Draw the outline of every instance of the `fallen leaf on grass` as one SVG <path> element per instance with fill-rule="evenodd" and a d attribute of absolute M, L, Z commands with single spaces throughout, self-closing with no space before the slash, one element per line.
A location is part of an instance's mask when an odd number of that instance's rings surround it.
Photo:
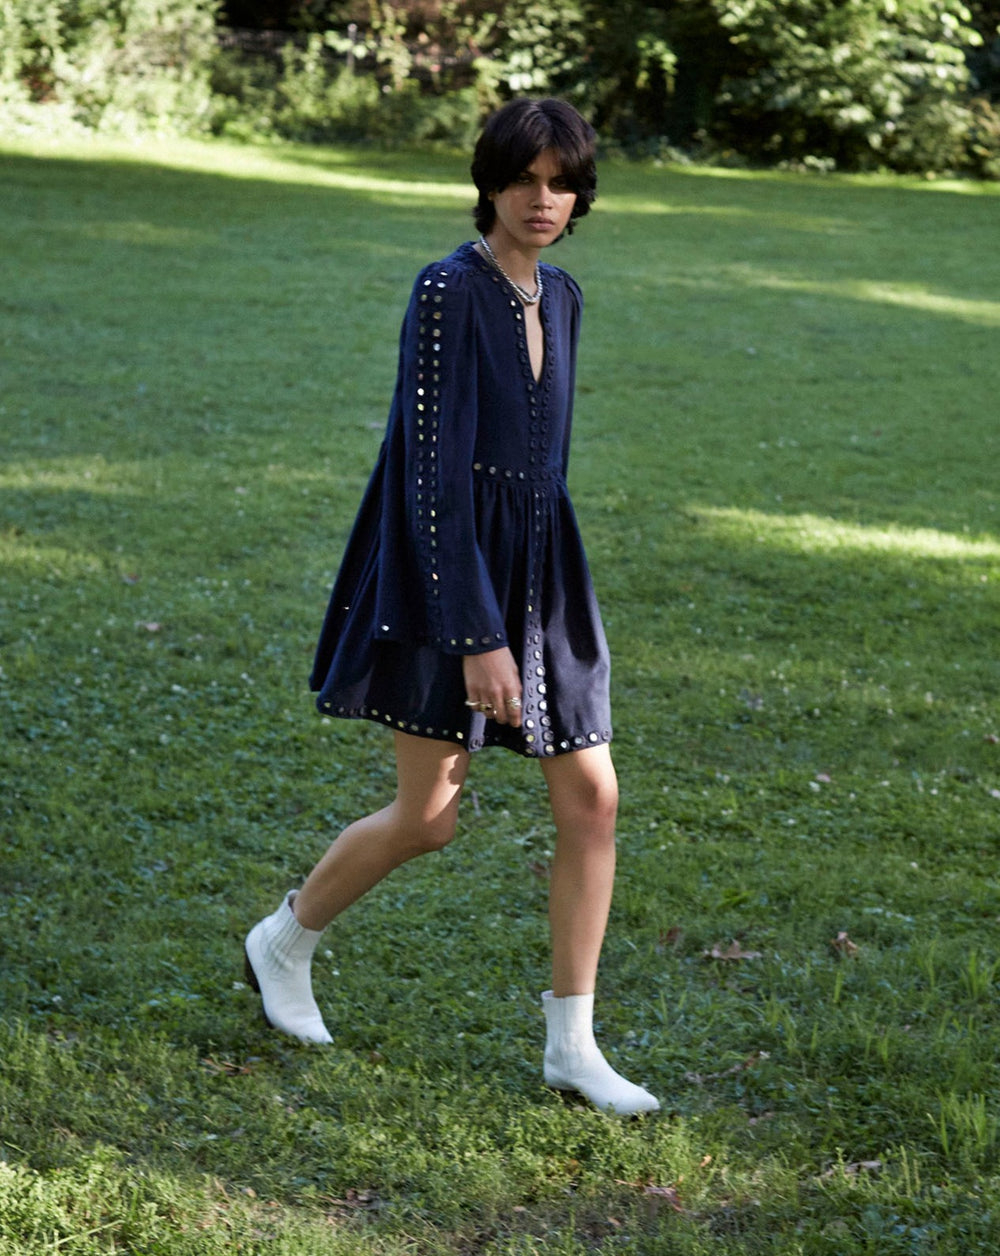
<path fill-rule="evenodd" d="M 381 1208 L 381 1202 L 376 1192 L 369 1190 L 360 1190 L 350 1187 L 345 1193 L 344 1197 L 335 1197 L 327 1198 L 326 1202 L 334 1208 L 356 1210 L 362 1209 L 375 1210 Z"/>
<path fill-rule="evenodd" d="M 835 1177 L 841 1173 L 846 1176 L 856 1176 L 862 1173 L 875 1173 L 880 1172 L 883 1166 L 882 1161 L 876 1160 L 859 1161 L 832 1166 L 821 1174 L 821 1179 L 829 1179 Z"/>
<path fill-rule="evenodd" d="M 667 947 L 672 947 L 677 945 L 683 936 L 683 931 L 680 926 L 674 925 L 667 929 L 660 931 L 658 938 L 658 948 L 663 949 Z"/>
<path fill-rule="evenodd" d="M 837 935 L 830 943 L 831 948 L 836 952 L 843 955 L 852 957 L 857 955 L 859 951 L 858 945 L 852 941 L 846 931 L 839 931 Z"/>
<path fill-rule="evenodd" d="M 137 623 L 137 627 L 142 628 L 151 633 L 155 633 L 161 631 L 162 627 L 161 623 L 154 621 L 146 621 Z"/>
<path fill-rule="evenodd" d="M 735 1064 L 724 1070 L 708 1074 L 701 1074 L 693 1072 L 684 1073 L 685 1080 L 698 1084 L 721 1079 L 727 1077 L 736 1075 L 751 1068 L 757 1063 L 768 1059 L 770 1052 L 760 1051 Z"/>
<path fill-rule="evenodd" d="M 214 1073 L 230 1076 L 247 1075 L 253 1071 L 250 1063 L 238 1064 L 226 1060 L 218 1061 L 211 1057 L 204 1057 L 201 1062 L 208 1070 Z"/>
<path fill-rule="evenodd" d="M 734 940 L 724 950 L 721 944 L 714 945 L 711 949 L 703 952 L 703 957 L 725 961 L 753 960 L 762 958 L 762 951 L 744 951 L 738 942 Z"/>
<path fill-rule="evenodd" d="M 534 875 L 540 879 L 548 879 L 550 872 L 550 868 L 547 863 L 539 861 L 535 861 L 528 864 L 529 871 Z"/>
<path fill-rule="evenodd" d="M 672 1186 L 663 1186 L 647 1185 L 643 1192 L 645 1198 L 655 1207 L 665 1205 L 677 1212 L 684 1212 L 684 1207 L 676 1188 Z"/>

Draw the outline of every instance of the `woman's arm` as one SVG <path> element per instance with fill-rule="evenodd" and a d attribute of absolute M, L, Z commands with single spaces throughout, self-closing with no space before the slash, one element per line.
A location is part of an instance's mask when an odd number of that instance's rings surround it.
<path fill-rule="evenodd" d="M 495 651 L 508 645 L 505 625 L 476 534 L 472 468 L 479 415 L 476 312 L 464 272 L 445 263 L 426 268 L 418 277 L 403 326 L 399 378 L 387 448 L 386 490 L 382 524 L 382 559 L 378 634 L 391 641 L 412 635 L 397 625 L 412 625 L 420 638 L 447 653 L 463 655 Z"/>

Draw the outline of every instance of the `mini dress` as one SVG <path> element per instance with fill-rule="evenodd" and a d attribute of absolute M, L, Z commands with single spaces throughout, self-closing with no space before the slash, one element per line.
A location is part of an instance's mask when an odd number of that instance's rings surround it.
<path fill-rule="evenodd" d="M 321 715 L 370 720 L 398 731 L 455 743 L 472 752 L 496 744 L 528 757 L 552 756 L 611 741 L 608 647 L 566 478 L 582 295 L 574 280 L 560 268 L 542 264 L 544 361 L 537 381 L 530 363 L 522 305 L 505 279 L 468 242 L 418 274 L 402 325 L 397 380 L 384 439 L 347 544 L 322 625 L 310 681 Z M 513 652 L 523 683 L 522 728 L 498 724 L 466 706 L 462 656 L 507 647 Z"/>

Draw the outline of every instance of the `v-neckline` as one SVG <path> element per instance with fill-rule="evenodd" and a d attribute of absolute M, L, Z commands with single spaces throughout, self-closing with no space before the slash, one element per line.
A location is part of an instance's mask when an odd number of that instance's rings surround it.
<path fill-rule="evenodd" d="M 542 352 L 538 375 L 535 374 L 528 345 L 527 326 L 524 306 L 503 274 L 498 274 L 476 247 L 474 242 L 469 241 L 466 246 L 475 259 L 480 270 L 491 277 L 503 290 L 514 307 L 515 319 L 520 325 L 519 335 L 522 339 L 524 351 L 528 360 L 528 374 L 534 390 L 543 388 L 549 362 L 550 351 L 547 319 L 544 312 L 545 300 L 544 295 L 538 304 L 539 323 L 542 335 Z"/>
<path fill-rule="evenodd" d="M 541 335 L 541 353 L 537 375 L 531 357 L 530 342 L 528 336 L 528 329 L 526 312 L 522 313 L 525 341 L 532 378 L 536 387 L 540 387 L 545 374 L 548 355 L 548 334 L 542 313 L 541 302 L 538 306 L 539 328 Z"/>

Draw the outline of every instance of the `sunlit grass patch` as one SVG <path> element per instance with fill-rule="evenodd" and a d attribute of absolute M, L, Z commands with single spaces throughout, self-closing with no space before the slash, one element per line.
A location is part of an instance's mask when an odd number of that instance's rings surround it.
<path fill-rule="evenodd" d="M 0 564 L 7 565 L 13 569 L 43 569 L 52 576 L 62 579 L 87 577 L 103 567 L 103 556 L 96 553 L 83 553 L 63 547 L 41 544 L 30 538 L 0 532 Z"/>
<path fill-rule="evenodd" d="M 876 552 L 920 558 L 980 559 L 987 563 L 1000 559 L 1000 541 L 960 536 L 932 529 L 866 526 L 812 515 L 788 515 L 720 508 L 691 506 L 688 510 L 695 516 L 712 522 L 730 535 L 740 535 L 781 548 L 804 553 L 830 553 L 840 551 Z"/>
<path fill-rule="evenodd" d="M 760 272 L 751 267 L 737 267 L 734 276 L 754 286 L 838 297 L 880 305 L 901 306 L 990 327 L 1000 325 L 1000 301 L 986 300 L 971 300 L 955 294 L 930 289 L 922 285 L 891 284 L 860 278 L 833 282 L 819 283 L 805 279 Z"/>
<path fill-rule="evenodd" d="M 463 177 L 468 160 L 451 160 L 451 177 L 441 171 L 449 159 L 440 157 L 428 159 L 427 165 L 435 167 L 435 178 L 421 177 L 422 158 L 418 154 L 366 153 L 363 149 L 336 151 L 277 144 L 262 146 L 221 145 L 186 139 L 138 140 L 131 142 L 94 138 L 69 154 L 59 142 L 30 141 L 8 142 L 7 151 L 43 156 L 49 153 L 77 161 L 108 161 L 131 167 L 151 164 L 175 171 L 209 174 L 218 178 L 262 180 L 283 185 L 299 185 L 367 193 L 377 197 L 411 198 L 424 205 L 434 200 L 471 202 L 475 198 Z M 175 244 L 197 239 L 182 227 L 175 227 Z M 148 224 L 138 222 L 134 242 L 149 240 Z M 169 237 L 165 234 L 152 239 L 157 243 Z"/>

